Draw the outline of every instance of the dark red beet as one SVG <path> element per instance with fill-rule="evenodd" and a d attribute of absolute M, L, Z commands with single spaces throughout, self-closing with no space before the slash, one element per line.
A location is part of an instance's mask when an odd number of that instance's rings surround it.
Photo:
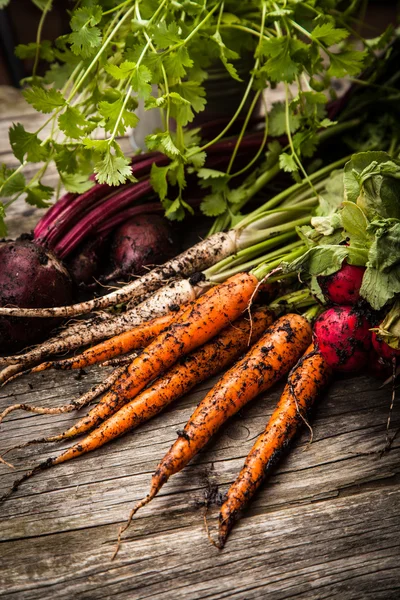
<path fill-rule="evenodd" d="M 75 282 L 79 285 L 88 287 L 93 285 L 97 285 L 96 281 L 100 276 L 104 270 L 104 266 L 106 258 L 109 252 L 109 234 L 104 233 L 90 239 L 78 248 L 78 251 L 67 262 L 68 270 Z"/>
<path fill-rule="evenodd" d="M 360 300 L 360 290 L 365 269 L 365 267 L 350 265 L 345 261 L 340 270 L 328 276 L 318 276 L 317 280 L 326 299 L 329 303 L 341 305 L 354 305 Z"/>
<path fill-rule="evenodd" d="M 346 372 L 359 370 L 366 365 L 371 344 L 370 322 L 361 311 L 349 306 L 337 306 L 329 309 L 320 315 L 314 326 L 314 333 L 315 339 L 321 353 L 325 358 L 330 366 L 336 370 Z"/>
<path fill-rule="evenodd" d="M 73 303 L 73 287 L 71 278 L 62 264 L 49 252 L 29 241 L 17 241 L 13 242 L 0 242 L 0 306 L 39 307 L 47 307 Z M 19 318 L 0 317 L 0 353 L 7 354 L 17 351 L 28 345 L 42 341 L 46 336 L 60 321 L 59 319 Z"/>
<path fill-rule="evenodd" d="M 390 362 L 393 358 L 400 357 L 400 349 L 393 348 L 390 346 L 374 331 L 372 334 L 372 344 L 377 354 L 385 361 Z"/>
<path fill-rule="evenodd" d="M 146 266 L 159 265 L 176 255 L 179 251 L 179 244 L 170 224 L 164 217 L 154 214 L 143 214 L 130 219 L 116 230 L 113 235 L 111 245 L 111 262 L 113 270 L 102 279 L 102 281 L 110 281 L 118 279 L 128 279 L 133 275 L 144 273 Z"/>

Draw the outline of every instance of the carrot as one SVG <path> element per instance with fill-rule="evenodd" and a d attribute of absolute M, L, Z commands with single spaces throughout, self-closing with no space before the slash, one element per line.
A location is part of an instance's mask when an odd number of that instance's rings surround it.
<path fill-rule="evenodd" d="M 120 530 L 119 539 L 122 533 L 129 525 L 133 516 L 139 508 L 151 501 L 171 475 L 180 471 L 201 449 L 227 420 L 257 395 L 269 388 L 290 370 L 299 358 L 311 340 L 311 328 L 308 321 L 300 315 L 290 314 L 278 319 L 266 332 L 259 342 L 235 365 L 229 370 L 199 404 L 179 437 L 159 464 L 153 476 L 149 494 L 134 507 L 130 514 L 127 524 Z"/>
<path fill-rule="evenodd" d="M 144 347 L 147 345 L 165 329 L 170 325 L 173 320 L 177 317 L 178 313 L 169 313 L 166 315 L 153 319 L 126 332 L 120 334 L 89 348 L 77 356 L 62 360 L 45 362 L 31 369 L 30 372 L 40 372 L 50 368 L 63 370 L 74 369 L 79 369 L 102 362 L 133 350 Z"/>
<path fill-rule="evenodd" d="M 276 463 L 287 446 L 306 419 L 306 415 L 321 390 L 327 383 L 331 375 L 331 371 L 322 355 L 311 345 L 289 375 L 288 382 L 276 408 L 269 421 L 264 432 L 260 435 L 247 457 L 241 471 L 236 480 L 228 490 L 225 501 L 220 510 L 219 525 L 218 547 L 223 548 L 230 530 L 240 512 L 251 499 L 267 474 Z"/>
<path fill-rule="evenodd" d="M 201 286 L 192 285 L 190 281 L 184 280 L 178 280 L 159 290 L 151 296 L 144 302 L 125 312 L 116 316 L 110 316 L 107 321 L 102 317 L 94 323 L 92 319 L 82 322 L 82 326 L 77 324 L 49 340 L 24 353 L 0 358 L 0 367 L 12 364 L 19 364 L 22 370 L 28 366 L 35 365 L 51 355 L 74 350 L 79 347 L 97 342 L 129 330 L 149 320 L 166 314 L 171 311 L 174 307 L 184 305 L 197 298 L 205 289 Z M 6 369 L 0 373 L 0 383 L 5 382 L 9 376 Z"/>
<path fill-rule="evenodd" d="M 113 387 L 87 415 L 63 434 L 63 439 L 71 438 L 89 431 L 118 410 L 132 398 L 138 394 L 149 382 L 172 366 L 178 359 L 186 355 L 212 338 L 238 317 L 245 311 L 257 288 L 258 280 L 253 274 L 242 273 L 232 277 L 225 282 L 210 289 L 181 314 L 179 318 L 171 324 L 170 328 L 158 336 L 128 367 L 126 371 Z"/>
<path fill-rule="evenodd" d="M 246 349 L 248 345 L 259 339 L 265 330 L 271 323 L 273 319 L 272 313 L 266 307 L 260 307 L 253 312 L 251 322 L 248 318 L 243 317 L 225 329 L 215 338 L 190 354 L 172 367 L 169 371 L 104 422 L 84 439 L 65 451 L 58 456 L 45 461 L 23 476 L 23 481 L 42 470 L 77 457 L 85 453 L 96 449 L 147 421 L 160 412 L 171 403 L 185 394 L 197 384 L 214 375 L 236 360 Z M 16 490 L 20 482 L 16 481 L 13 486 L 12 491 Z M 63 439 L 61 434 L 56 441 Z"/>

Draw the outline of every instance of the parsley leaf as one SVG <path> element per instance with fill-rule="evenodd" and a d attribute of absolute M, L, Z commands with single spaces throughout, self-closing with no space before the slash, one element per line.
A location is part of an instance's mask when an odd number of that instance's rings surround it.
<path fill-rule="evenodd" d="M 329 53 L 330 62 L 330 66 L 328 71 L 328 75 L 340 78 L 346 75 L 350 75 L 355 76 L 359 74 L 363 66 L 363 62 L 367 52 L 361 51 L 352 51 L 348 50 L 337 54 Z"/>
<path fill-rule="evenodd" d="M 23 192 L 25 188 L 25 176 L 21 173 L 17 173 L 14 175 L 15 170 L 9 169 L 3 164 L 0 168 L 0 180 L 1 196 L 6 197 L 10 197 L 16 194 Z"/>
<path fill-rule="evenodd" d="M 132 180 L 132 175 L 129 157 L 128 158 L 112 153 L 111 149 L 110 147 L 101 160 L 96 163 L 94 169 L 98 183 L 106 183 L 111 186 L 116 186 L 125 183 L 127 179 Z"/>
<path fill-rule="evenodd" d="M 311 34 L 311 38 L 324 44 L 329 47 L 340 42 L 345 39 L 349 36 L 349 32 L 345 29 L 339 28 L 335 28 L 334 23 L 335 22 L 329 21 L 328 22 L 318 25 L 312 30 Z"/>
<path fill-rule="evenodd" d="M 135 69 L 132 75 L 131 84 L 134 90 L 138 93 L 139 97 L 145 99 L 149 97 L 151 93 L 151 86 L 148 82 L 152 79 L 151 71 L 144 65 L 141 65 Z"/>
<path fill-rule="evenodd" d="M 153 33 L 153 38 L 156 44 L 161 48 L 166 48 L 181 41 L 179 30 L 177 23 L 173 22 L 167 25 L 166 21 L 162 21 L 162 22 L 158 24 Z"/>
<path fill-rule="evenodd" d="M 158 193 L 161 200 L 163 200 L 166 198 L 168 190 L 168 184 L 167 177 L 170 166 L 160 167 L 159 168 L 154 162 L 151 169 L 150 181 L 154 190 Z"/>
<path fill-rule="evenodd" d="M 94 186 L 94 182 L 88 179 L 88 177 L 82 174 L 78 173 L 74 173 L 60 172 L 60 176 L 62 181 L 65 188 L 68 192 L 82 194 Z"/>
<path fill-rule="evenodd" d="M 31 205 L 40 208 L 46 208 L 50 205 L 49 201 L 52 197 L 54 190 L 52 187 L 46 186 L 39 182 L 32 184 L 26 188 L 26 202 Z"/>
<path fill-rule="evenodd" d="M 211 217 L 215 217 L 225 212 L 227 205 L 226 201 L 222 193 L 216 192 L 217 193 L 210 194 L 204 197 L 203 201 L 201 203 L 201 209 L 203 213 L 207 216 Z"/>
<path fill-rule="evenodd" d="M 42 145 L 40 140 L 36 134 L 27 132 L 21 123 L 13 124 L 9 131 L 9 140 L 14 154 L 18 160 L 22 163 L 25 157 L 30 162 L 40 162 L 48 157 L 48 150 Z"/>
<path fill-rule="evenodd" d="M 23 91 L 23 95 L 26 101 L 34 107 L 38 111 L 44 113 L 50 113 L 54 110 L 65 105 L 65 100 L 62 94 L 54 88 L 47 89 L 37 86 L 33 86 Z"/>
<path fill-rule="evenodd" d="M 124 99 L 120 97 L 120 99 L 112 103 L 105 101 L 101 101 L 98 106 L 99 112 L 104 119 L 104 126 L 106 131 L 113 132 L 114 128 L 119 120 L 116 132 L 119 135 L 123 135 L 125 131 L 128 127 L 135 127 L 139 121 L 139 117 L 135 113 L 124 107 Z"/>
<path fill-rule="evenodd" d="M 69 36 L 72 52 L 85 58 L 92 56 L 94 50 L 100 46 L 102 41 L 102 37 L 100 29 L 96 25 L 101 21 L 102 15 L 102 10 L 100 6 L 96 5 L 92 6 L 86 6 L 76 9 L 73 14 L 71 21 L 72 32 Z"/>

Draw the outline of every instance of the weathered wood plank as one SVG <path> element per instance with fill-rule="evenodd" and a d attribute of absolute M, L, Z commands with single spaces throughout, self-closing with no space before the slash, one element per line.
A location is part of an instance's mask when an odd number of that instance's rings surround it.
<path fill-rule="evenodd" d="M 389 399 L 387 390 L 376 391 L 376 382 L 365 377 L 336 382 L 322 400 L 314 417 L 314 441 L 307 451 L 307 432 L 302 433 L 290 455 L 283 461 L 232 534 L 225 551 L 219 555 L 207 541 L 202 525 L 203 501 L 208 485 L 218 484 L 224 492 L 239 469 L 254 438 L 263 427 L 280 392 L 280 386 L 231 421 L 218 438 L 183 473 L 172 478 L 158 498 L 137 516 L 115 565 L 108 562 L 118 523 L 124 520 L 132 503 L 146 493 L 151 471 L 207 388 L 206 385 L 137 431 L 92 454 L 44 473 L 27 484 L 1 508 L 1 553 L 7 597 L 50 598 L 54 596 L 96 598 L 102 596 L 122 598 L 221 598 L 256 598 L 267 592 L 273 598 L 299 597 L 328 598 L 342 590 L 350 597 L 368 597 L 373 577 L 387 576 L 387 598 L 394 597 L 399 582 L 395 569 L 400 554 L 395 530 L 399 514 L 399 489 L 400 447 L 380 459 L 367 453 L 382 447 Z M 14 382 L 8 388 L 15 401 L 51 403 L 66 402 L 102 374 L 98 368 L 77 382 L 70 373 L 46 373 Z M 54 430 L 52 417 L 16 414 L 2 425 L 1 441 L 7 433 L 7 445 Z M 43 459 L 49 451 L 32 447 L 18 453 L 32 461 Z M 15 477 L 2 466 L 0 484 L 3 489 Z M 57 427 L 65 427 L 73 418 L 67 414 L 57 417 Z M 31 556 L 41 556 L 34 566 L 28 564 Z M 210 514 L 210 524 L 215 525 L 215 509 Z M 67 545 L 72 556 L 64 560 Z M 2 391 L 1 406 L 7 403 Z M 128 565 L 134 565 L 134 578 Z M 18 555 L 18 566 L 12 564 Z"/>

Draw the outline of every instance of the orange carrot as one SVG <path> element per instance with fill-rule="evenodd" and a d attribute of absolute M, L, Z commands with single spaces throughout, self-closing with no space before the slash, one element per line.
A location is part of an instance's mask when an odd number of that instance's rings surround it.
<path fill-rule="evenodd" d="M 158 492 L 170 476 L 178 472 L 198 453 L 225 422 L 253 398 L 270 387 L 290 370 L 297 361 L 311 340 L 311 328 L 308 321 L 303 317 L 295 314 L 289 314 L 278 319 L 266 332 L 259 342 L 233 367 L 228 371 L 200 403 L 176 441 L 159 464 L 153 476 L 150 491 L 147 497 L 138 503 L 131 512 L 127 524 L 120 530 L 119 539 L 122 532 L 128 527 L 135 512 L 150 501 Z"/>
<path fill-rule="evenodd" d="M 267 474 L 279 459 L 282 453 L 301 426 L 306 420 L 307 413 L 321 390 L 327 383 L 331 375 L 331 371 L 324 358 L 311 345 L 289 375 L 288 382 L 278 404 L 267 425 L 265 430 L 259 437 L 247 457 L 239 475 L 228 491 L 225 501 L 221 508 L 219 518 L 219 526 L 218 547 L 223 547 L 232 526 L 237 519 L 240 513 L 253 496 Z"/>
<path fill-rule="evenodd" d="M 242 273 L 232 277 L 223 283 L 210 289 L 185 310 L 178 319 L 173 322 L 169 328 L 158 336 L 139 356 L 135 358 L 112 388 L 86 416 L 64 433 L 62 439 L 71 438 L 89 431 L 118 410 L 141 391 L 149 382 L 168 369 L 179 359 L 205 343 L 242 314 L 246 309 L 257 288 L 258 280 L 252 274 Z"/>
<path fill-rule="evenodd" d="M 80 369 L 92 365 L 100 363 L 104 361 L 139 348 L 145 347 L 177 318 L 178 313 L 168 313 L 167 315 L 155 318 L 126 332 L 121 333 L 94 346 L 89 348 L 77 356 L 61 360 L 45 362 L 25 372 L 39 372 L 51 368 L 63 370 L 72 369 Z"/>
<path fill-rule="evenodd" d="M 258 340 L 273 320 L 272 314 L 266 307 L 260 307 L 253 312 L 251 323 L 248 318 L 243 317 L 223 330 L 218 336 L 177 363 L 169 371 L 104 422 L 84 439 L 62 453 L 58 456 L 50 459 L 39 465 L 15 482 L 11 491 L 15 490 L 21 483 L 35 474 L 54 465 L 62 463 L 96 449 L 145 422 L 160 412 L 171 403 L 185 394 L 197 384 L 216 374 L 233 362 L 245 351 L 249 344 Z"/>

